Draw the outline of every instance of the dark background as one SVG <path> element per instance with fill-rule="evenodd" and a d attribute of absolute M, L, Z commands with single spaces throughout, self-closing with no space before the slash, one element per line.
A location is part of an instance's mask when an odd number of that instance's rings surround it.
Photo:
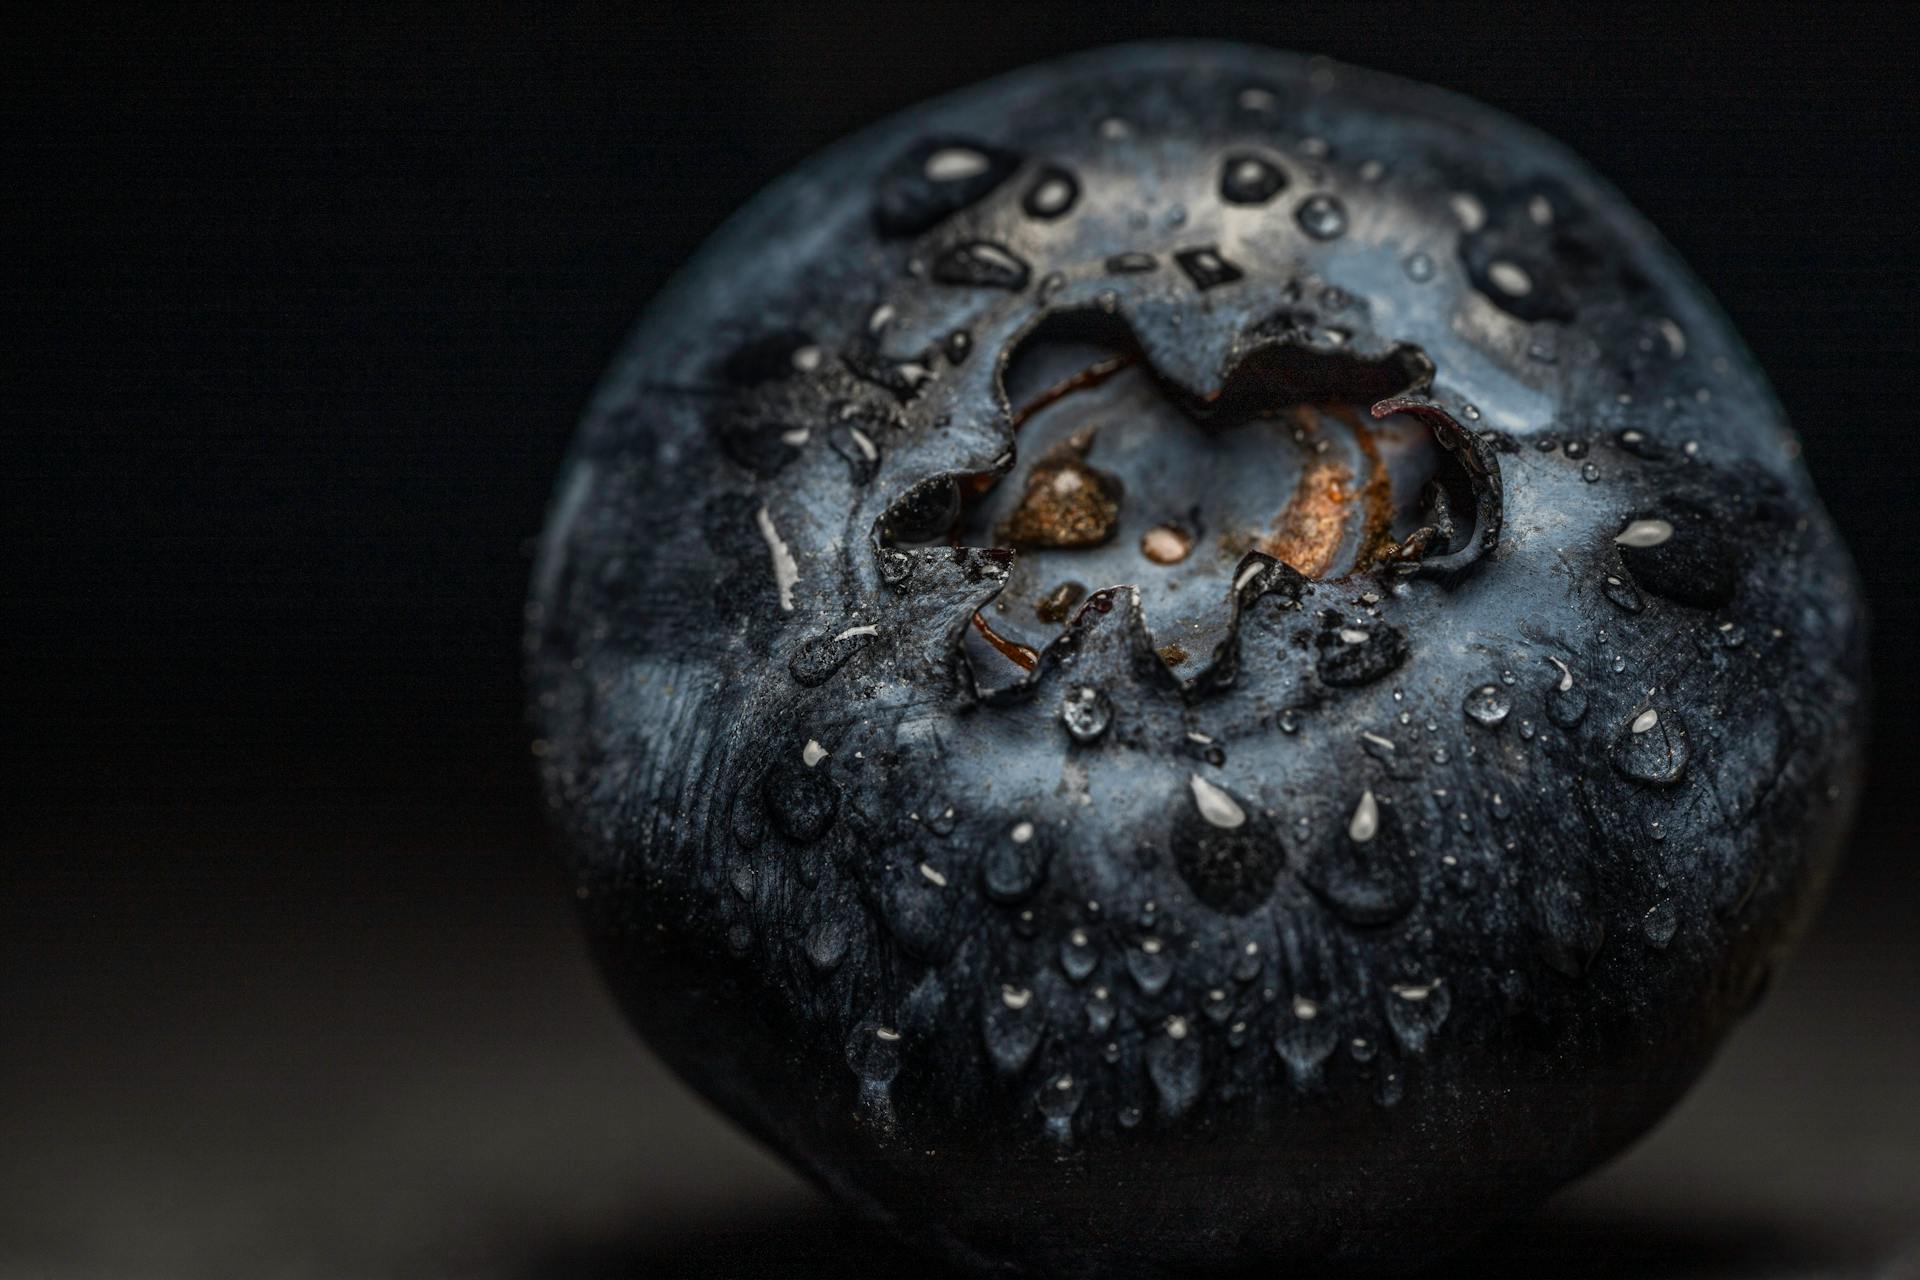
<path fill-rule="evenodd" d="M 631 1044 L 583 964 L 545 841 L 521 717 L 516 640 L 531 541 L 574 418 L 642 303 L 728 211 L 813 150 L 897 107 L 1055 52 L 1149 34 L 1234 36 L 1398 71 L 1489 101 L 1571 144 L 1661 228 L 1733 316 L 1804 434 L 1807 462 L 1856 554 L 1876 616 L 1876 765 L 1851 859 L 1807 952 L 1668 1127 L 1532 1224 L 1496 1236 L 1460 1274 L 1691 1276 L 1920 1274 L 1915 805 L 1916 445 L 1905 392 L 1914 350 L 1916 97 L 1895 9 L 1150 6 L 1146 7 L 863 5 L 529 12 L 456 9 L 433 21 L 314 5 L 296 12 L 97 9 L 52 20 L 11 15 L 0 48 L 0 719 L 10 751 L 0 782 L 0 1273 L 59 1276 L 890 1274 L 884 1246 L 835 1224 L 805 1189 L 710 1116 Z"/>

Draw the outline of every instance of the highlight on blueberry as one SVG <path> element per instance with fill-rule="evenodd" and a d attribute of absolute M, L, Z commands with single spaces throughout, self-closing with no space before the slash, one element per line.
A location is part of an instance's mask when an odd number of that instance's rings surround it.
<path fill-rule="evenodd" d="M 590 406 L 558 489 L 536 572 L 526 636 L 544 777 L 601 965 L 645 1039 L 695 1088 L 839 1197 L 961 1265 L 1042 1276 L 1188 1275 L 1246 1264 L 1368 1274 L 1411 1272 L 1619 1151 L 1678 1099 L 1790 947 L 1832 867 L 1858 789 L 1865 672 L 1856 580 L 1761 373 L 1687 269 L 1615 192 L 1552 142 L 1468 100 L 1384 75 L 1244 46 L 1123 46 L 1031 68 L 892 118 L 802 165 L 739 212 L 660 295 Z"/>

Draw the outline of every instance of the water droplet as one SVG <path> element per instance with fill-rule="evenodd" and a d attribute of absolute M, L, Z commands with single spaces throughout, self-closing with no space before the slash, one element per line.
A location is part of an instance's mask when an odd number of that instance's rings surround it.
<path fill-rule="evenodd" d="M 1361 927 L 1387 923 L 1409 912 L 1418 897 L 1418 882 L 1408 858 L 1398 820 L 1391 806 L 1378 801 L 1370 789 L 1364 793 L 1342 829 L 1332 834 L 1299 873 L 1310 888 L 1345 922 Z"/>
<path fill-rule="evenodd" d="M 1231 976 L 1235 981 L 1243 984 L 1251 981 L 1261 973 L 1263 965 L 1259 944 L 1254 941 L 1248 941 L 1236 950 Z"/>
<path fill-rule="evenodd" d="M 1286 1066 L 1293 1085 L 1300 1090 L 1314 1089 L 1320 1084 L 1323 1065 L 1339 1044 L 1339 1034 L 1331 1019 L 1324 1017 L 1317 1002 L 1296 996 L 1291 1007 L 1291 1018 L 1284 1013 L 1280 1016 L 1275 1037 L 1275 1048 Z"/>
<path fill-rule="evenodd" d="M 1314 193 L 1301 202 L 1295 214 L 1299 226 L 1311 237 L 1318 240 L 1331 240 L 1343 234 L 1348 224 L 1347 214 L 1342 202 L 1336 197 L 1322 193 Z"/>
<path fill-rule="evenodd" d="M 968 146 L 946 146 L 929 154 L 923 164 L 923 174 L 929 181 L 941 183 L 962 180 L 986 172 L 992 162 L 985 153 Z"/>
<path fill-rule="evenodd" d="M 961 139 L 921 142 L 894 161 L 881 176 L 875 195 L 874 218 L 880 233 L 893 239 L 917 235 L 987 195 L 1017 168 L 1021 158 L 1010 152 Z"/>
<path fill-rule="evenodd" d="M 1673 536 L 1673 526 L 1668 521 L 1661 519 L 1637 519 L 1630 522 L 1613 540 L 1623 547 L 1642 548 L 1656 547 L 1666 542 Z"/>
<path fill-rule="evenodd" d="M 1204 291 L 1239 280 L 1244 274 L 1239 268 L 1227 260 L 1212 246 L 1203 246 L 1176 252 L 1174 256 L 1176 262 L 1199 290 Z"/>
<path fill-rule="evenodd" d="M 1385 1003 L 1386 1019 L 1396 1039 L 1408 1053 L 1419 1055 L 1424 1052 L 1431 1037 L 1447 1019 L 1451 1002 L 1450 993 L 1443 981 L 1425 983 L 1401 983 L 1392 985 Z"/>
<path fill-rule="evenodd" d="M 1128 971 L 1142 992 L 1148 996 L 1158 995 L 1167 985 L 1173 973 L 1173 960 L 1160 938 L 1149 936 L 1127 950 L 1125 960 Z"/>
<path fill-rule="evenodd" d="M 1356 843 L 1365 843 L 1372 840 L 1378 832 L 1380 819 L 1377 799 L 1369 788 L 1364 791 L 1351 816 L 1348 826 L 1348 837 Z"/>
<path fill-rule="evenodd" d="M 1563 452 L 1567 458 L 1577 460 L 1587 456 L 1590 446 L 1585 439 L 1567 439 L 1563 445 Z"/>
<path fill-rule="evenodd" d="M 1126 252 L 1110 256 L 1105 263 L 1106 271 L 1115 274 L 1139 274 L 1154 271 L 1158 264 L 1153 255 L 1140 252 Z"/>
<path fill-rule="evenodd" d="M 1070 172 L 1057 166 L 1048 166 L 1039 173 L 1023 198 L 1022 207 L 1029 216 L 1043 220 L 1052 220 L 1063 216 L 1070 211 L 1077 200 L 1080 190 L 1077 180 Z"/>
<path fill-rule="evenodd" d="M 1276 95 L 1267 89 L 1255 86 L 1250 86 L 1239 91 L 1236 97 L 1236 103 L 1242 110 L 1258 113 L 1272 112 L 1277 104 Z"/>
<path fill-rule="evenodd" d="M 1550 657 L 1546 660 L 1560 669 L 1560 679 L 1554 682 L 1553 688 L 1547 695 L 1547 718 L 1564 729 L 1571 729 L 1587 716 L 1587 691 L 1574 685 L 1573 670 L 1558 658 Z"/>
<path fill-rule="evenodd" d="M 1683 357 L 1687 349 L 1687 341 L 1685 333 L 1677 323 L 1669 318 L 1662 318 L 1657 323 L 1657 327 L 1668 348 L 1670 356 L 1675 360 Z"/>
<path fill-rule="evenodd" d="M 1656 948 L 1665 950 L 1677 932 L 1678 921 L 1676 908 L 1671 900 L 1663 899 L 1649 908 L 1642 921 L 1643 932 L 1649 943 Z"/>
<path fill-rule="evenodd" d="M 1262 822 L 1253 820 L 1237 798 L 1195 773 L 1188 778 L 1195 809 L 1174 819 L 1171 841 L 1175 866 L 1194 895 L 1216 911 L 1242 916 L 1270 898 L 1284 863 L 1284 851 Z"/>
<path fill-rule="evenodd" d="M 1636 457 L 1650 461 L 1661 461 L 1667 457 L 1667 451 L 1655 440 L 1639 429 L 1629 428 L 1621 430 L 1615 437 L 1617 445 L 1624 451 Z"/>
<path fill-rule="evenodd" d="M 1090 686 L 1082 686 L 1067 695 L 1062 704 L 1061 717 L 1070 734 L 1078 743 L 1087 744 L 1098 740 L 1108 729 L 1112 720 L 1112 704 L 1104 694 Z"/>
<path fill-rule="evenodd" d="M 754 386 L 816 371 L 824 357 L 821 348 L 805 333 L 792 330 L 781 330 L 750 340 L 731 353 L 723 363 L 722 374 L 727 382 L 741 386 Z"/>
<path fill-rule="evenodd" d="M 846 1059 L 849 1066 L 860 1079 L 868 1083 L 883 1084 L 890 1082 L 898 1073 L 901 1037 L 899 1033 L 877 1022 L 868 1020 L 859 1023 L 850 1034 L 846 1043 Z"/>
<path fill-rule="evenodd" d="M 880 916 L 905 952 L 928 961 L 943 959 L 953 948 L 955 919 L 954 894 L 937 881 L 946 878 L 914 843 L 905 843 L 887 850 L 880 860 L 882 869 L 874 888 Z M 935 872 L 932 878 L 926 874 L 927 869 Z"/>
<path fill-rule="evenodd" d="M 889 507 L 883 517 L 883 533 L 888 540 L 907 543 L 930 541 L 945 535 L 960 514 L 961 498 L 957 486 L 950 477 L 937 477 L 912 487 Z M 910 575 L 911 557 L 903 557 L 909 566 L 906 572 Z"/>
<path fill-rule="evenodd" d="M 1537 934 L 1541 957 L 1556 971 L 1570 978 L 1582 977 L 1605 940 L 1605 925 L 1592 908 L 1590 892 L 1563 876 L 1552 876 L 1537 883 L 1531 893 L 1532 923 Z"/>
<path fill-rule="evenodd" d="M 1581 478 L 1588 483 L 1595 483 L 1601 478 L 1601 470 L 1595 463 L 1587 462 L 1581 468 Z"/>
<path fill-rule="evenodd" d="M 1429 282 L 1435 275 L 1435 265 L 1433 260 L 1426 252 L 1414 252 L 1404 260 L 1403 266 L 1408 278 L 1417 283 Z"/>
<path fill-rule="evenodd" d="M 1045 1083 L 1037 1095 L 1036 1105 L 1048 1122 L 1050 1129 L 1056 1129 L 1062 1137 L 1082 1101 L 1084 1089 L 1070 1074 L 1060 1073 Z"/>
<path fill-rule="evenodd" d="M 1504 259 L 1495 259 L 1488 264 L 1486 270 L 1489 281 L 1501 292 L 1511 297 L 1524 297 L 1533 291 L 1532 277 L 1519 265 Z"/>
<path fill-rule="evenodd" d="M 971 241 L 950 248 L 936 258 L 932 270 L 932 277 L 941 283 L 961 286 L 998 288 L 1015 291 L 1025 288 L 1030 276 L 1030 270 L 1024 261 L 1004 247 L 989 241 Z"/>
<path fill-rule="evenodd" d="M 767 772 L 762 784 L 762 797 L 767 813 L 781 832 L 793 840 L 807 843 L 819 839 L 832 824 L 837 807 L 838 793 L 832 782 L 819 772 L 798 765 L 776 765 Z"/>
<path fill-rule="evenodd" d="M 829 427 L 827 435 L 828 443 L 835 453 L 847 462 L 854 482 L 860 484 L 869 483 L 878 470 L 880 452 L 872 434 L 861 426 L 843 422 Z"/>
<path fill-rule="evenodd" d="M 1089 934 L 1084 928 L 1074 928 L 1062 941 L 1060 955 L 1062 970 L 1071 981 L 1078 982 L 1083 981 L 1091 975 L 1097 966 L 1098 960 Z"/>
<path fill-rule="evenodd" d="M 1204 1085 L 1204 1067 L 1202 1051 L 1185 1018 L 1176 1016 L 1168 1019 L 1163 1034 L 1152 1038 L 1147 1046 L 1146 1055 L 1148 1074 L 1158 1094 L 1162 1113 L 1171 1118 L 1184 1114 L 1200 1096 Z"/>
<path fill-rule="evenodd" d="M 1683 775 L 1690 759 L 1689 737 L 1683 719 L 1671 709 L 1665 712 L 1649 707 L 1637 714 L 1616 741 L 1612 758 L 1616 768 L 1629 779 L 1655 786 L 1667 786 L 1678 782 Z"/>
<path fill-rule="evenodd" d="M 1469 233 L 1478 232 L 1484 225 L 1487 217 L 1485 206 L 1477 196 L 1467 192 L 1455 192 L 1448 197 L 1450 207 L 1463 230 Z"/>
<path fill-rule="evenodd" d="M 1089 1032 L 1096 1036 L 1104 1035 L 1112 1026 L 1116 1010 L 1111 994 L 1106 986 L 1096 986 L 1092 991 L 1085 1007 L 1088 1023 Z"/>
<path fill-rule="evenodd" d="M 878 635 L 878 628 L 873 626 L 844 628 L 833 635 L 822 634 L 809 639 L 795 652 L 789 663 L 789 672 L 798 683 L 809 687 L 815 687 L 826 682 Z"/>
<path fill-rule="evenodd" d="M 1044 879 L 1051 854 L 1051 841 L 1038 833 L 1031 822 L 1022 822 L 1015 825 L 1004 839 L 992 842 L 981 864 L 982 885 L 990 899 L 1003 904 L 1017 903 L 1031 895 Z"/>
<path fill-rule="evenodd" d="M 1474 689 L 1467 697 L 1463 705 L 1463 709 L 1468 719 L 1481 726 L 1490 729 L 1498 728 L 1508 718 L 1513 705 L 1511 696 L 1501 684 L 1487 684 Z"/>
<path fill-rule="evenodd" d="M 1322 683 L 1334 687 L 1356 687 L 1370 683 L 1399 668 L 1410 653 L 1405 632 L 1381 621 L 1365 627 L 1341 626 L 1320 631 L 1316 639 L 1319 654 L 1316 671 Z"/>
<path fill-rule="evenodd" d="M 1031 988 L 1004 984 L 996 995 L 983 1002 L 983 1038 L 990 1058 L 997 1069 L 1008 1074 L 1020 1071 L 1031 1060 L 1045 1029 L 1045 1020 Z"/>
<path fill-rule="evenodd" d="M 1220 191 L 1222 198 L 1230 203 L 1248 205 L 1265 203 L 1285 187 L 1287 178 L 1279 167 L 1258 156 L 1246 154 L 1236 154 L 1227 156 L 1222 173 Z"/>
<path fill-rule="evenodd" d="M 1123 1129 L 1131 1129 L 1138 1126 L 1142 1118 L 1142 1113 L 1139 1108 L 1132 1106 L 1124 1106 L 1117 1113 L 1117 1121 Z"/>
<path fill-rule="evenodd" d="M 1664 518 L 1635 520 L 1628 527 L 1653 526 L 1641 542 L 1622 543 L 1621 559 L 1640 586 L 1676 602 L 1696 608 L 1714 608 L 1729 602 L 1737 590 L 1746 550 L 1730 533 L 1728 521 L 1701 502 L 1678 497 L 1667 499 Z M 1668 525 L 1669 535 L 1654 542 L 1660 524 Z"/>
<path fill-rule="evenodd" d="M 849 939 L 847 926 L 843 915 L 832 915 L 815 923 L 805 937 L 804 946 L 809 962 L 820 972 L 829 972 L 837 968 L 846 955 Z"/>
<path fill-rule="evenodd" d="M 1194 538 L 1184 530 L 1174 525 L 1161 524 L 1148 529 L 1141 537 L 1140 546 L 1142 554 L 1152 562 L 1162 565 L 1172 565 L 1184 561 L 1192 551 Z"/>
<path fill-rule="evenodd" d="M 1196 807 L 1202 817 L 1212 826 L 1227 829 L 1240 828 L 1246 821 L 1246 813 L 1230 794 L 1197 774 L 1191 774 L 1190 785 Z"/>
<path fill-rule="evenodd" d="M 1640 614 L 1644 608 L 1644 598 L 1635 586 L 1614 575 L 1605 575 L 1603 582 L 1603 594 L 1608 601 L 1628 614 Z"/>

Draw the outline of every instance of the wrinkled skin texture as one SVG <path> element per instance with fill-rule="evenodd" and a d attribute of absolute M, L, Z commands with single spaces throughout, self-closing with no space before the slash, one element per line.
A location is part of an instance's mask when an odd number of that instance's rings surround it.
<path fill-rule="evenodd" d="M 738 214 L 655 302 L 590 409 L 559 488 L 529 610 L 529 656 L 546 780 L 602 965 L 641 1033 L 696 1089 L 836 1193 L 955 1261 L 1049 1276 L 1181 1274 L 1277 1261 L 1328 1274 L 1408 1272 L 1613 1154 L 1661 1116 L 1760 992 L 1821 889 L 1856 796 L 1864 628 L 1851 567 L 1809 485 L 1781 411 L 1723 318 L 1651 229 L 1566 152 L 1474 103 L 1384 76 L 1236 46 L 1124 47 L 1034 68 L 909 112 L 815 158 Z M 1024 483 L 1010 384 L 1021 352 L 1065 349 L 1063 334 L 1124 355 L 1145 386 L 1220 440 L 1300 401 L 1338 401 L 1406 424 L 1450 480 L 1443 511 L 1397 493 L 1402 523 L 1358 560 L 1311 581 L 1247 544 L 1205 541 L 1179 598 L 1217 604 L 1217 644 L 1170 666 L 1148 564 L 1041 623 L 1028 605 L 993 613 L 1031 552 L 956 543 L 952 484 Z M 1093 504 L 1041 514 L 1098 523 L 1183 459 L 1170 446 Z M 981 644 L 974 612 L 1024 630 L 1032 671 Z M 1277 512 L 1304 464 L 1272 449 Z"/>

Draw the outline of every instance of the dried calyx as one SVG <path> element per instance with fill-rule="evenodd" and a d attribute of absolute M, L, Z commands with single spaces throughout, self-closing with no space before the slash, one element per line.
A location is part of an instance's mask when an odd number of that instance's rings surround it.
<path fill-rule="evenodd" d="M 964 644 L 983 683 L 1002 686 L 1038 664 L 1039 655 L 1096 592 L 1122 585 L 1137 588 L 1159 657 L 1184 681 L 1200 676 L 1232 636 L 1239 588 L 1260 565 L 1277 561 L 1304 579 L 1334 581 L 1369 572 L 1458 574 L 1492 546 L 1500 525 L 1500 473 L 1488 445 L 1419 393 L 1431 380 L 1432 364 L 1412 346 L 1392 346 L 1373 356 L 1312 346 L 1283 317 L 1256 325 L 1251 345 L 1212 396 L 1194 396 L 1159 374 L 1123 322 L 1109 316 L 1075 312 L 1054 315 L 1030 331 L 1007 358 L 1001 380 L 1013 444 L 998 472 L 924 480 L 891 506 L 878 531 L 882 547 L 998 547 L 1015 551 L 1006 585 L 973 619 Z"/>

